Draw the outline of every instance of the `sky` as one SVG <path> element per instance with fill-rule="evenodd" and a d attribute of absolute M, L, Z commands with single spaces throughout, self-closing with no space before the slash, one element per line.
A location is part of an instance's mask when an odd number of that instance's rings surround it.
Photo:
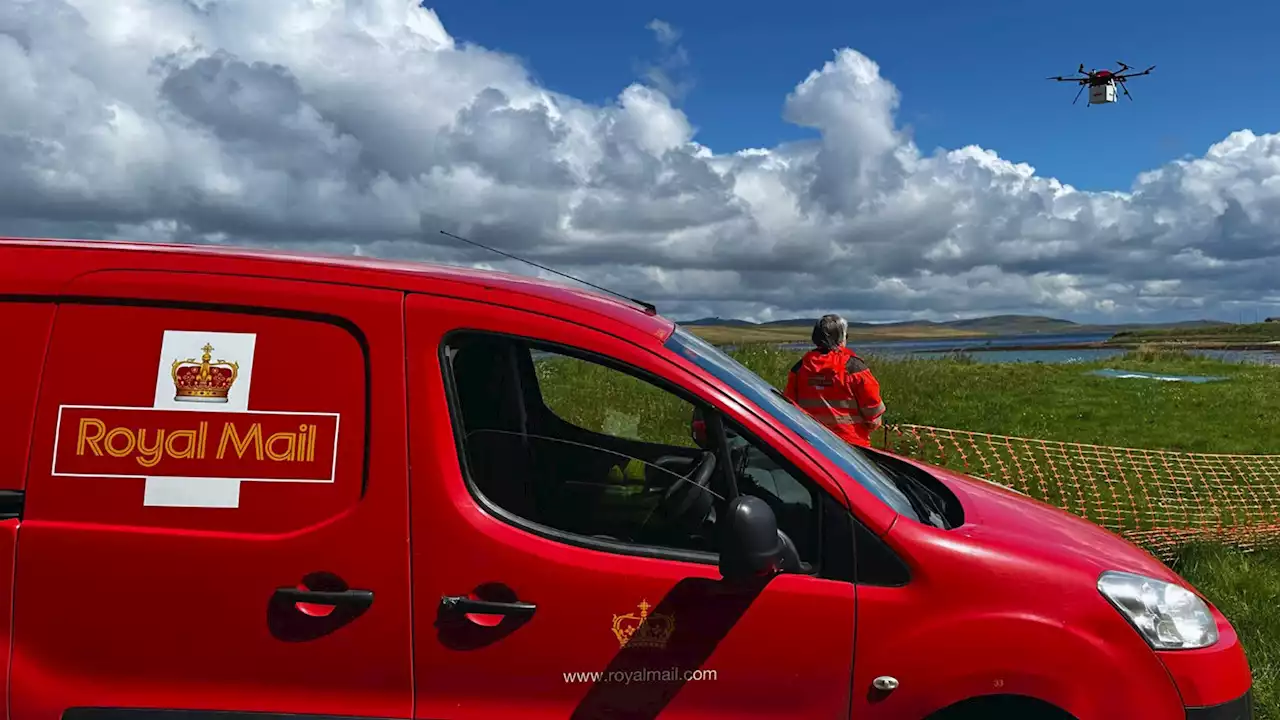
<path fill-rule="evenodd" d="M 519 3 L 508 0 L 281 0 L 8 0 L 0 9 L 0 234 L 252 245 L 445 262 L 540 274 L 439 235 L 444 229 L 655 303 L 667 317 L 793 318 L 837 311 L 856 321 L 938 320 L 1006 313 L 1044 314 L 1088 323 L 1280 316 L 1280 133 L 1280 86 L 1264 74 L 1279 59 L 1266 32 L 1280 21 L 1276 4 L 1127 3 L 1113 10 L 1026 1 L 920 7 L 805 1 L 603 3 L 574 0 Z M 1119 61 L 1156 71 L 1128 83 L 1135 100 L 1094 107 L 1071 103 L 1077 88 L 1044 78 Z"/>
<path fill-rule="evenodd" d="M 455 38 L 518 55 L 548 88 L 604 105 L 648 67 L 658 66 L 679 83 L 677 103 L 699 130 L 695 139 L 719 152 L 772 147 L 780 142 L 815 136 L 813 132 L 785 122 L 782 101 L 801 78 L 830 58 L 834 49 L 849 46 L 872 58 L 902 95 L 897 117 L 925 151 L 976 144 L 1083 190 L 1128 190 L 1136 175 L 1182 155 L 1199 155 L 1234 130 L 1275 128 L 1280 110 L 1280 87 L 1271 77 L 1280 52 L 1271 49 L 1271 29 L 1280 23 L 1280 5 L 1258 2 L 1223 5 L 1206 14 L 1204 2 L 1142 0 L 1117 5 L 1113 18 L 1087 19 L 1084 6 L 1040 2 L 992 0 L 979 6 L 936 2 L 925 7 L 891 3 L 853 3 L 836 0 L 791 0 L 779 16 L 778 4 L 757 0 L 654 1 L 628 4 L 575 0 L 519 3 L 508 0 L 443 0 L 432 5 Z M 1078 86 L 1047 81 L 1047 77 L 1074 75 L 1077 67 L 1118 69 L 1117 59 L 1139 71 L 1156 64 L 1158 74 L 1133 80 L 1123 107 L 1086 107 L 1085 95 L 1072 107 Z M 679 53 L 659 55 L 649 25 L 656 18 L 678 31 Z M 1110 135 L 1092 152 L 1081 152 L 1081 144 L 1096 134 Z"/>

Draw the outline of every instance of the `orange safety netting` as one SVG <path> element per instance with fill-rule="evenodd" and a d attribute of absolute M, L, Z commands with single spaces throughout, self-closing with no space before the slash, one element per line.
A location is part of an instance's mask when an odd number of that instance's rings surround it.
<path fill-rule="evenodd" d="M 1280 541 L 1280 455 L 1203 454 L 1103 446 L 1005 436 L 908 424 L 888 427 L 875 435 L 875 447 L 1004 485 L 1078 515 L 1118 533 L 1167 562 L 1186 543 L 1200 541 L 1221 542 L 1247 550 Z"/>

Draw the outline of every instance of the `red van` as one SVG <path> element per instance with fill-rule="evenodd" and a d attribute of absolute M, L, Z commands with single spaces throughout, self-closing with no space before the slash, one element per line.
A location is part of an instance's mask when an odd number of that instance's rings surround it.
<path fill-rule="evenodd" d="M 469 269 L 219 248 L 50 240 L 0 240 L 0 532 L 5 706 L 13 720 L 421 718 L 1028 718 L 1237 720 L 1251 717 L 1251 673 L 1232 625 L 1181 578 L 1146 553 L 1088 522 L 997 486 L 888 454 L 846 446 L 742 366 L 644 305 L 548 282 Z"/>

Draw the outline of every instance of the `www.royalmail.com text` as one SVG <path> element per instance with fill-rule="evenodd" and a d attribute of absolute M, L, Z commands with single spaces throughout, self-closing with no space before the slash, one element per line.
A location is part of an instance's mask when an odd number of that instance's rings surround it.
<path fill-rule="evenodd" d="M 624 684 L 652 682 L 695 681 L 717 680 L 717 671 L 713 669 L 682 670 L 669 668 L 665 669 L 570 672 L 563 673 L 564 681 L 568 683 L 601 683 Z"/>

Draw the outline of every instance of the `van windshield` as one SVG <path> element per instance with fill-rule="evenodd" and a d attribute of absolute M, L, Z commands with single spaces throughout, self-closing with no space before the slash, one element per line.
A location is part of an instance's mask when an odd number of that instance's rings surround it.
<path fill-rule="evenodd" d="M 912 519 L 920 520 L 909 499 L 884 471 L 862 454 L 861 450 L 847 443 L 788 400 L 773 386 L 714 346 L 678 325 L 665 346 L 712 374 L 744 396 L 770 417 L 804 438 L 814 450 L 834 463 L 849 476 L 895 510 Z"/>

